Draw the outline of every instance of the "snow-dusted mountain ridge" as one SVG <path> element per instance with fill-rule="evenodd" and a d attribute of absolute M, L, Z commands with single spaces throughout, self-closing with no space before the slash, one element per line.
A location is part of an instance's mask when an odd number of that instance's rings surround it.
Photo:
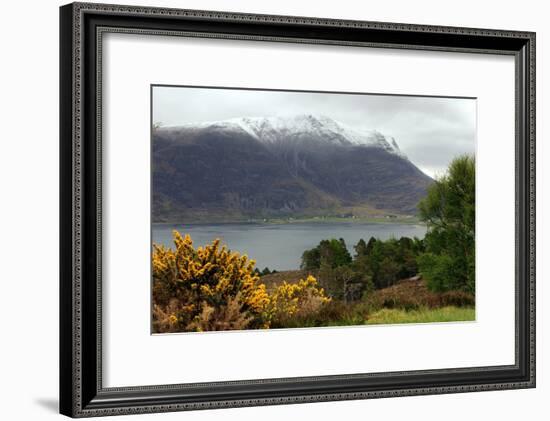
<path fill-rule="evenodd" d="M 195 129 L 204 129 L 226 131 L 242 131 L 261 142 L 270 145 L 274 145 L 278 143 L 297 143 L 303 140 L 320 142 L 324 144 L 332 144 L 340 146 L 358 146 L 377 147 L 405 158 L 405 154 L 400 150 L 395 139 L 391 137 L 387 137 L 375 130 L 368 130 L 356 129 L 323 115 L 303 114 L 296 115 L 265 117 L 247 117 L 235 118 L 219 121 L 190 123 L 179 126 L 168 126 L 163 129 L 173 131 Z"/>
<path fill-rule="evenodd" d="M 334 216 L 373 217 L 390 214 L 413 215 L 417 213 L 417 205 L 433 181 L 402 154 L 395 140 L 378 132 L 353 128 L 328 117 L 304 114 L 278 117 L 245 117 L 219 121 L 160 127 L 153 130 L 152 148 L 153 222 L 221 222 L 289 218 L 330 217 Z"/>

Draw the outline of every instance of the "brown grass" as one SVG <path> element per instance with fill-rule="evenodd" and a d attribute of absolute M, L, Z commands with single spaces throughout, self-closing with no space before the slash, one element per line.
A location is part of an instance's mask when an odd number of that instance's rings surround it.
<path fill-rule="evenodd" d="M 471 294 L 460 291 L 451 291 L 443 293 L 436 293 L 429 291 L 424 282 L 420 277 L 412 277 L 414 278 L 405 279 L 390 287 L 375 291 L 367 298 L 371 308 L 375 309 L 386 308 L 390 309 L 397 308 L 407 310 L 412 310 L 422 308 L 435 308 L 447 306 L 475 306 L 475 297 Z"/>

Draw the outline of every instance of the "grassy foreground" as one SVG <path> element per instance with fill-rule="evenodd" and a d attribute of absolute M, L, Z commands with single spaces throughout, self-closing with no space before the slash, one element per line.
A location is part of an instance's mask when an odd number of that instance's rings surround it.
<path fill-rule="evenodd" d="M 447 306 L 447 307 L 428 309 L 422 309 L 406 311 L 401 309 L 382 309 L 374 313 L 368 317 L 367 324 L 389 324 L 412 323 L 424 323 L 462 321 L 475 321 L 475 309 L 471 307 L 463 307 Z"/>

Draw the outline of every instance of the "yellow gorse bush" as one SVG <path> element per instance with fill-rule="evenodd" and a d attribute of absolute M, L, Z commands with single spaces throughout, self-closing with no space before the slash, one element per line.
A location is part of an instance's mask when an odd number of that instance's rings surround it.
<path fill-rule="evenodd" d="M 307 309 L 311 311 L 329 300 L 312 276 L 295 284 L 284 283 L 277 287 L 270 296 L 255 270 L 255 261 L 230 250 L 225 246 L 220 247 L 219 239 L 214 240 L 211 244 L 195 249 L 191 237 L 174 231 L 173 236 L 175 249 L 153 244 L 152 266 L 153 286 L 153 327 L 155 332 L 167 332 L 269 328 L 272 319 L 281 319 L 281 315 L 291 316 Z"/>
<path fill-rule="evenodd" d="M 182 236 L 179 232 L 173 231 L 175 249 L 154 244 L 152 260 L 153 288 L 153 300 L 158 309 L 154 309 L 154 322 L 160 322 L 155 315 L 161 316 L 160 310 L 167 314 L 171 325 L 176 330 L 186 330 L 187 326 L 198 321 L 202 315 L 210 313 L 204 311 L 205 307 L 220 308 L 226 306 L 238 296 L 241 311 L 247 313 L 250 328 L 265 327 L 267 321 L 264 318 L 269 299 L 265 286 L 259 282 L 259 276 L 254 273 L 255 262 L 244 255 L 229 250 L 224 246 L 220 248 L 220 240 L 215 240 L 209 245 L 195 249 L 190 235 Z M 169 306 L 171 311 L 165 312 Z M 237 304 L 232 302 L 233 307 Z"/>
<path fill-rule="evenodd" d="M 315 277 L 309 275 L 305 280 L 301 280 L 296 283 L 290 283 L 284 282 L 276 288 L 270 296 L 269 312 L 271 321 L 278 325 L 284 325 L 285 320 L 295 317 L 306 317 L 311 314 L 317 312 L 322 305 L 331 300 L 325 294 L 324 289 L 319 286 Z"/>

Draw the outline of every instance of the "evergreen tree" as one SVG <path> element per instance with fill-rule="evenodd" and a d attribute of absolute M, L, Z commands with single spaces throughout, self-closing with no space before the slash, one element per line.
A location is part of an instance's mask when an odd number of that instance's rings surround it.
<path fill-rule="evenodd" d="M 366 254 L 368 255 L 372 250 L 374 246 L 377 241 L 378 240 L 374 237 L 371 237 L 369 240 L 369 242 L 367 244 Z"/>
<path fill-rule="evenodd" d="M 320 268 L 320 250 L 319 246 L 312 249 L 304 251 L 302 255 L 301 269 L 309 271 L 315 270 Z"/>
<path fill-rule="evenodd" d="M 475 158 L 468 156 L 462 156 L 452 161 L 449 167 L 448 174 L 440 178 L 429 188 L 427 196 L 419 204 L 420 218 L 427 223 L 428 229 L 424 242 L 426 252 L 418 257 L 419 268 L 427 282 L 428 287 L 435 291 L 460 290 L 475 292 Z"/>
<path fill-rule="evenodd" d="M 302 259 L 301 268 L 304 270 L 312 270 L 321 268 L 324 265 L 333 268 L 349 265 L 352 261 L 351 255 L 347 249 L 344 239 L 340 238 L 339 240 L 334 239 L 326 240 L 322 240 L 317 247 L 305 251 L 302 255 Z"/>
<path fill-rule="evenodd" d="M 366 256 L 367 254 L 367 245 L 364 239 L 360 239 L 356 245 L 355 244 L 354 249 L 356 253 L 355 257 L 356 259 L 362 256 Z"/>

